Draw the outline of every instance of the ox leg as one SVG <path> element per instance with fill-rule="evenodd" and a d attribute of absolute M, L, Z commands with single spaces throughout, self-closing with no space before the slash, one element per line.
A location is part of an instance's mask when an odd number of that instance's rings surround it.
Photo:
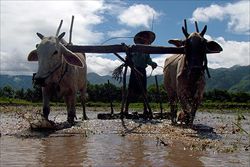
<path fill-rule="evenodd" d="M 181 106 L 181 107 L 184 113 L 184 118 L 183 118 L 186 125 L 189 125 L 190 123 L 191 113 L 190 108 L 188 104 L 188 100 L 187 99 L 189 98 L 182 96 L 181 100 L 180 98 Z"/>
<path fill-rule="evenodd" d="M 129 107 L 129 105 L 133 96 L 133 94 L 128 88 L 127 95 L 125 101 L 125 107 L 124 112 L 121 113 L 121 118 L 124 118 L 124 116 L 127 117 L 129 112 L 128 113 Z"/>
<path fill-rule="evenodd" d="M 149 103 L 147 96 L 147 93 L 143 93 L 143 100 L 144 112 L 143 113 L 146 119 L 152 119 L 153 118 L 153 114 L 150 106 Z"/>
<path fill-rule="evenodd" d="M 194 124 L 193 123 L 196 113 L 197 110 L 199 105 L 200 105 L 200 101 L 197 99 L 193 101 L 195 102 L 193 103 L 191 112 L 190 117 L 190 124 Z"/>
<path fill-rule="evenodd" d="M 195 90 L 198 90 L 194 93 L 194 97 L 192 103 L 192 107 L 190 117 L 190 124 L 194 124 L 193 123 L 196 113 L 197 110 L 202 101 L 203 97 L 203 95 L 205 87 L 205 79 L 203 75 L 201 79 L 199 80 L 201 81 L 198 81 L 197 85 L 197 89 Z"/>
<path fill-rule="evenodd" d="M 177 120 L 177 104 L 173 102 L 174 103 L 170 103 L 171 113 L 171 121 L 174 126 L 177 122 L 176 118 Z"/>
<path fill-rule="evenodd" d="M 184 114 L 184 121 L 186 125 L 190 125 L 192 116 L 192 113 L 188 105 L 187 104 L 183 104 L 182 107 Z"/>
<path fill-rule="evenodd" d="M 172 91 L 168 90 L 169 98 L 171 116 L 171 122 L 174 126 L 177 122 L 177 108 L 178 110 L 177 103 L 177 98 L 176 93 L 175 93 Z"/>
<path fill-rule="evenodd" d="M 50 108 L 49 104 L 50 96 L 49 92 L 51 92 L 47 89 L 49 88 L 43 87 L 42 86 L 43 101 L 43 115 L 48 121 L 48 117 L 50 112 Z"/>
<path fill-rule="evenodd" d="M 65 102 L 67 106 L 67 120 L 70 124 L 74 124 L 74 120 L 76 117 L 76 111 L 75 107 L 76 101 L 76 97 L 74 96 L 66 96 L 65 98 Z"/>
<path fill-rule="evenodd" d="M 82 112 L 83 115 L 82 120 L 88 120 L 88 118 L 86 114 L 86 105 L 85 104 L 87 103 L 85 103 L 87 99 L 86 86 L 85 87 L 85 88 L 80 90 L 80 94 L 82 109 L 83 107 L 83 114 Z"/>
<path fill-rule="evenodd" d="M 83 110 L 83 115 L 82 120 L 88 120 L 88 118 L 86 114 L 86 109 L 85 100 L 82 99 L 81 102 Z"/>

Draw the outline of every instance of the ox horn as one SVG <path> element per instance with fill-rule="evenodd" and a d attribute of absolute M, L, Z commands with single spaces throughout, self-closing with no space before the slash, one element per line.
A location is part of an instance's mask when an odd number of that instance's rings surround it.
<path fill-rule="evenodd" d="M 182 27 L 182 30 L 186 38 L 190 37 L 189 36 L 189 33 L 187 31 L 187 23 L 185 18 L 184 21 L 184 27 Z"/>
<path fill-rule="evenodd" d="M 189 35 L 185 28 L 183 27 L 182 26 L 182 30 L 186 38 L 190 37 L 189 36 Z"/>
<path fill-rule="evenodd" d="M 202 37 L 203 37 L 206 32 L 207 28 L 207 26 L 206 24 L 200 34 Z"/>
<path fill-rule="evenodd" d="M 199 29 L 198 26 L 197 21 L 195 21 L 196 32 L 199 33 Z"/>
<path fill-rule="evenodd" d="M 56 38 L 58 36 L 63 22 L 63 20 L 61 20 L 58 28 L 56 34 Z"/>
<path fill-rule="evenodd" d="M 44 34 L 43 36 L 42 34 L 37 32 L 38 33 L 36 33 L 38 37 L 42 40 L 44 38 Z"/>
<path fill-rule="evenodd" d="M 184 21 L 184 27 L 186 31 L 188 31 L 187 28 L 187 23 L 185 18 Z"/>

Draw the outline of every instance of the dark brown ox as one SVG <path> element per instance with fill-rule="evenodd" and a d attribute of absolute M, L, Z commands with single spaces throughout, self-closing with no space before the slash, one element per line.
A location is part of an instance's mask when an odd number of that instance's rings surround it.
<path fill-rule="evenodd" d="M 183 26 L 182 30 L 186 38 L 185 40 L 179 40 L 175 39 L 173 40 L 169 40 L 169 43 L 173 44 L 178 47 L 184 46 L 185 50 L 185 54 L 173 55 L 165 60 L 164 69 L 164 87 L 167 92 L 170 104 L 171 110 L 171 118 L 172 124 L 176 124 L 177 110 L 177 102 L 179 101 L 182 109 L 184 113 L 180 114 L 184 117 L 184 122 L 188 125 L 192 125 L 194 120 L 197 109 L 200 104 L 202 100 L 205 86 L 205 69 L 208 73 L 207 64 L 207 60 L 206 53 L 217 53 L 223 50 L 222 49 L 221 46 L 214 41 L 209 41 L 204 38 L 204 35 L 207 29 L 206 25 L 200 33 L 196 22 L 196 31 L 190 34 L 187 32 L 186 21 L 185 24 L 185 28 Z"/>
<path fill-rule="evenodd" d="M 57 37 L 52 36 L 50 37 L 45 37 L 41 34 L 37 33 L 38 37 L 42 40 L 35 50 L 31 51 L 28 56 L 28 61 L 38 61 L 38 70 L 34 77 L 34 83 L 42 86 L 43 102 L 43 115 L 47 120 L 50 112 L 49 102 L 52 95 L 56 94 L 57 98 L 63 96 L 65 102 L 67 106 L 67 112 L 68 116 L 67 119 L 69 123 L 73 123 L 76 116 L 76 110 L 75 106 L 76 102 L 76 95 L 79 90 L 83 107 L 83 119 L 87 119 L 85 111 L 85 101 L 87 84 L 86 73 L 87 68 L 86 64 L 85 55 L 81 53 L 74 53 L 69 50 L 64 46 L 67 43 L 62 39 L 65 33 L 63 33 Z"/>

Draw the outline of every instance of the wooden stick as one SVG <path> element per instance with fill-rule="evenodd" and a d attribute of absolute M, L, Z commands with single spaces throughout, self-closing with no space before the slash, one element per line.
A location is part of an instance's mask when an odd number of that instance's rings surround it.
<path fill-rule="evenodd" d="M 121 112 L 121 118 L 123 118 L 124 108 L 126 98 L 127 94 L 126 87 L 126 78 L 127 70 L 128 66 L 125 66 L 125 68 L 123 76 L 123 80 L 122 93 L 122 97 Z"/>
<path fill-rule="evenodd" d="M 72 41 L 71 43 L 72 39 L 72 32 L 74 20 L 74 16 L 72 14 L 71 24 L 70 29 L 69 40 L 69 44 L 72 44 Z"/>
<path fill-rule="evenodd" d="M 141 77 L 142 75 L 142 73 L 135 68 L 132 64 L 128 64 L 125 66 L 128 66 L 132 69 L 136 71 Z M 116 53 L 114 53 L 117 57 L 125 63 L 127 63 L 125 59 L 118 54 Z"/>
<path fill-rule="evenodd" d="M 160 103 L 160 107 L 161 119 L 162 117 L 163 112 L 162 101 L 161 96 L 158 83 L 157 75 L 155 75 L 155 79 L 157 92 L 158 96 L 157 94 L 158 98 L 158 102 Z"/>
<path fill-rule="evenodd" d="M 111 93 L 110 85 L 110 81 L 108 79 L 108 96 L 110 103 L 111 111 L 111 115 L 115 114 L 114 113 L 112 100 Z"/>
<path fill-rule="evenodd" d="M 58 36 L 63 22 L 63 20 L 61 20 L 58 28 L 56 34 L 56 38 Z"/>
<path fill-rule="evenodd" d="M 117 57 L 125 63 L 126 63 L 125 59 L 118 54 L 116 53 L 114 53 Z"/>

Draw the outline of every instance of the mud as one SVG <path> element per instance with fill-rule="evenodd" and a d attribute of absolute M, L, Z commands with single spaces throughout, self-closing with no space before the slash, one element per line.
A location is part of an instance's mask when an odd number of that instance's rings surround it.
<path fill-rule="evenodd" d="M 77 108 L 77 115 L 78 119 L 76 125 L 71 127 L 67 126 L 58 130 L 35 131 L 30 129 L 30 123 L 22 115 L 33 115 L 38 111 L 40 107 L 21 107 L 8 106 L 6 107 L 1 107 L 0 138 L 1 153 L 0 160 L 0 166 L 158 166 L 244 166 L 248 167 L 250 164 L 250 138 L 249 134 L 250 130 L 250 114 L 237 111 L 225 111 L 221 113 L 211 112 L 210 111 L 198 112 L 194 123 L 195 127 L 192 129 L 181 126 L 172 126 L 169 120 L 163 119 L 144 120 L 142 119 L 121 121 L 120 119 L 110 120 L 100 120 L 96 119 L 98 114 L 102 112 L 101 109 L 87 108 L 87 114 L 90 119 L 86 121 L 81 121 L 81 108 Z M 66 119 L 66 113 L 64 108 L 60 107 L 53 107 L 53 111 L 50 115 L 50 120 L 62 125 Z"/>

